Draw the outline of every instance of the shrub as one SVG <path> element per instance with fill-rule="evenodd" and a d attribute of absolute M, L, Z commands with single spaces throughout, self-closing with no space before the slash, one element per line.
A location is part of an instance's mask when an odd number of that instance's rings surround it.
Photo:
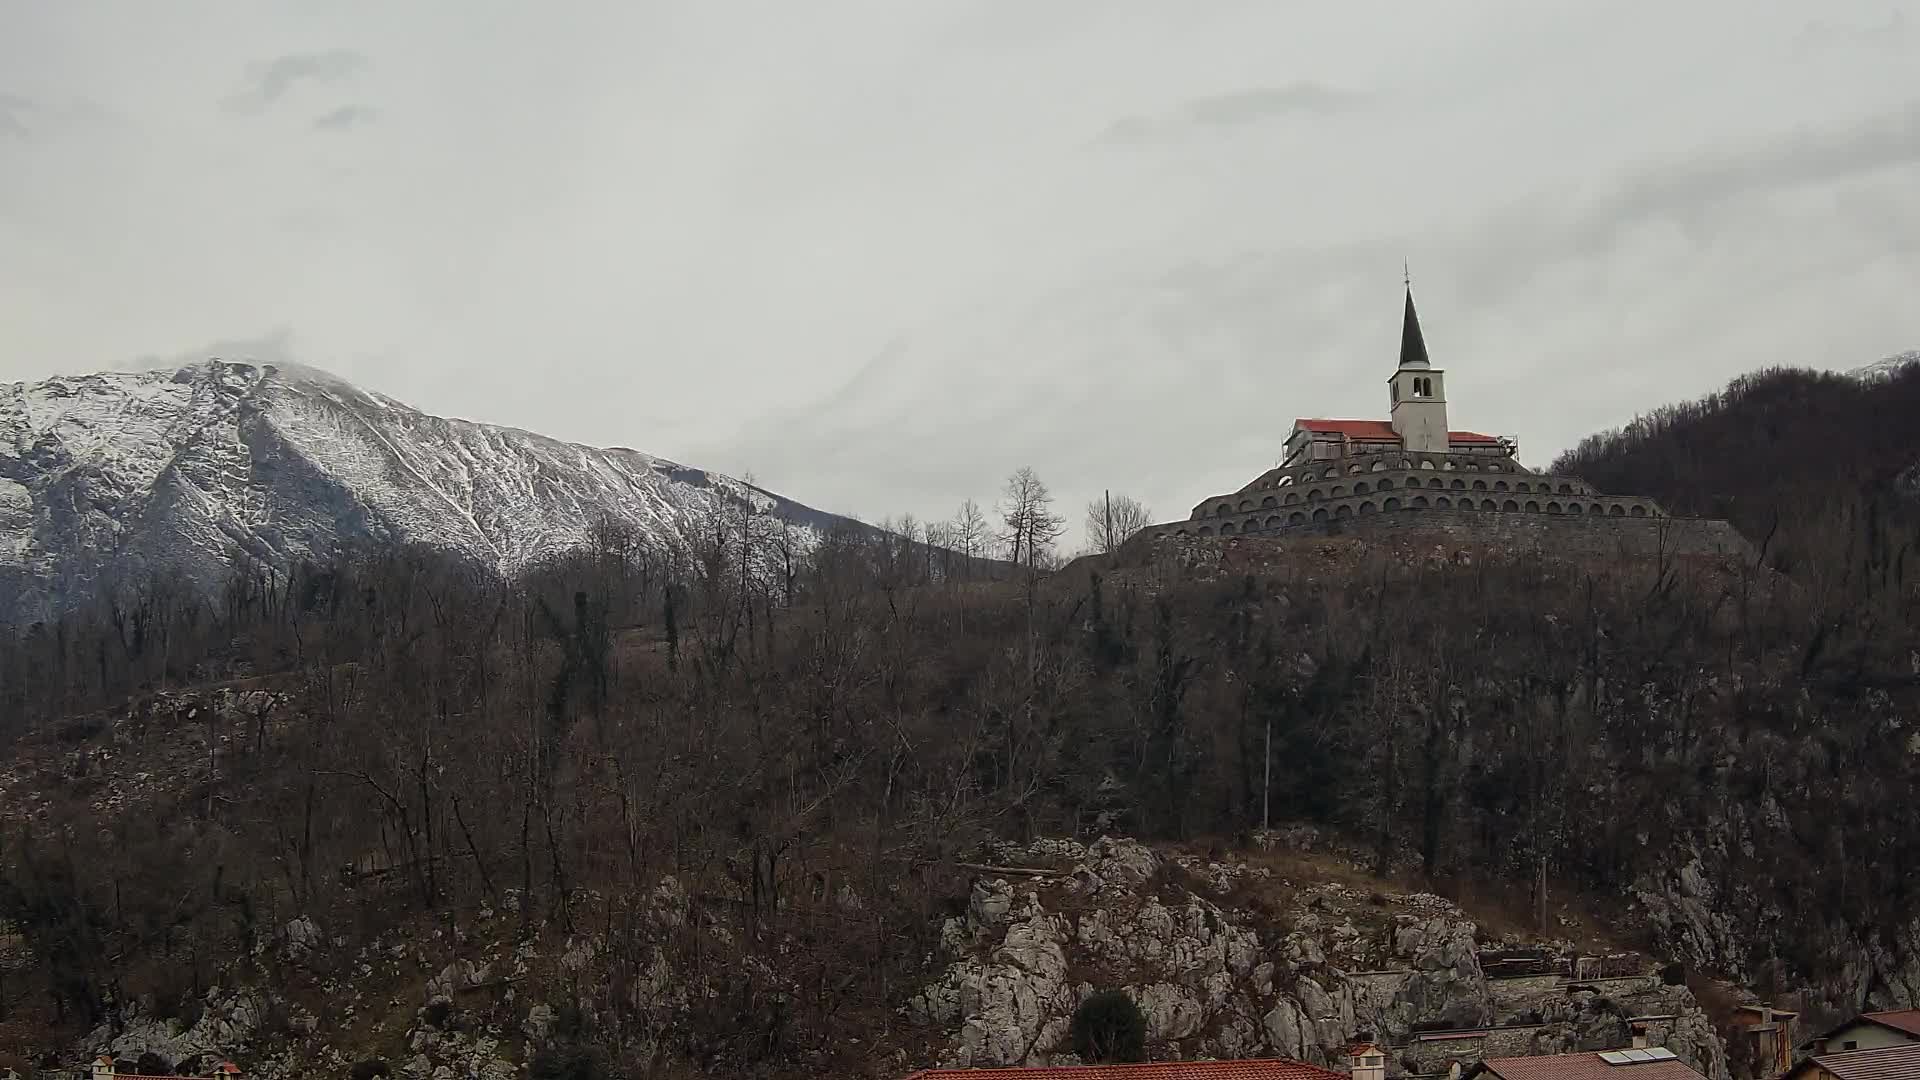
<path fill-rule="evenodd" d="M 603 1080 L 607 1075 L 606 1063 L 597 1050 L 576 1044 L 538 1051 L 529 1062 L 528 1071 L 532 1080 Z"/>
<path fill-rule="evenodd" d="M 1090 995 L 1078 1008 L 1071 1021 L 1071 1038 L 1076 1053 L 1087 1063 L 1123 1063 L 1144 1061 L 1145 1055 L 1146 1019 L 1125 991 L 1107 990 Z"/>
<path fill-rule="evenodd" d="M 152 1051 L 147 1051 L 139 1055 L 135 1062 L 134 1071 L 140 1075 L 149 1076 L 168 1076 L 173 1074 L 174 1066 L 172 1062 Z"/>

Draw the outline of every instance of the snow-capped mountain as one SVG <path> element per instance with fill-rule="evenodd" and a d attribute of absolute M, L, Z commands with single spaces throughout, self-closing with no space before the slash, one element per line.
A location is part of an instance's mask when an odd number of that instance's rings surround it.
<path fill-rule="evenodd" d="M 733 479 L 624 448 L 597 449 L 513 429 L 431 416 L 317 370 L 293 365 L 255 365 L 215 361 L 171 370 L 58 377 L 35 383 L 0 384 L 0 624 L 40 619 L 95 594 L 107 580 L 153 572 L 177 573 L 206 586 L 219 581 L 237 550 L 279 565 L 305 557 L 325 558 L 345 544 L 413 542 L 458 551 L 510 574 L 545 556 L 584 546 L 597 523 L 610 517 L 656 548 L 684 545 L 688 529 L 708 511 L 743 501 L 816 532 L 842 520 Z"/>
<path fill-rule="evenodd" d="M 1888 376 L 1911 365 L 1920 364 L 1920 350 L 1912 350 L 1890 356 L 1871 364 L 1853 370 L 1847 373 L 1856 378 L 1870 379 Z"/>

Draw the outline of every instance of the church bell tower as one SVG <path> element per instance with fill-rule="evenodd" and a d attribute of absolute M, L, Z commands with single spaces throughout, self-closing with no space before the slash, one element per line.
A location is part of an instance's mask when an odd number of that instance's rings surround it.
<path fill-rule="evenodd" d="M 1389 380 L 1391 399 L 1391 425 L 1408 451 L 1448 452 L 1450 443 L 1444 389 L 1444 371 L 1431 366 L 1409 285 L 1406 293 L 1403 332 L 1398 368 Z"/>

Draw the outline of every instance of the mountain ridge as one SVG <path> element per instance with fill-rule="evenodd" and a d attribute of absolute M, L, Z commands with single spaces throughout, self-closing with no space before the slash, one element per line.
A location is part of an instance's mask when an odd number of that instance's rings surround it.
<path fill-rule="evenodd" d="M 588 546 L 597 522 L 611 520 L 657 551 L 685 551 L 696 523 L 723 507 L 746 507 L 799 528 L 801 543 L 851 522 L 734 478 L 626 447 L 591 447 L 513 427 L 435 416 L 319 369 L 297 364 L 211 361 L 174 368 L 61 376 L 0 386 L 0 623 L 42 620 L 99 595 L 125 577 L 174 573 L 203 588 L 214 585 L 237 552 L 276 565 L 329 558 L 358 543 L 416 543 L 461 553 L 500 572 L 515 573 L 546 558 Z"/>

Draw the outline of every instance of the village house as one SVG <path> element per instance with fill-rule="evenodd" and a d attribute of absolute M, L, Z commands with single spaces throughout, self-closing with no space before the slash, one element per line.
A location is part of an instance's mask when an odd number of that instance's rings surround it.
<path fill-rule="evenodd" d="M 1754 1076 L 1778 1077 L 1792 1066 L 1795 1047 L 1794 1024 L 1798 1016 L 1796 1012 L 1777 1008 L 1768 1003 L 1737 1004 L 1731 1022 L 1734 1029 L 1728 1041 L 1729 1054 L 1744 1055 Z"/>
<path fill-rule="evenodd" d="M 1815 1055 L 1801 1062 L 1783 1076 L 1780 1080 L 1915 1080 L 1920 1077 L 1920 1040 L 1862 1049 Z"/>
<path fill-rule="evenodd" d="M 87 1075 L 87 1080 L 181 1080 L 180 1076 L 151 1076 L 119 1069 L 115 1059 L 108 1055 L 100 1055 L 94 1060 Z M 242 1070 L 232 1062 L 224 1061 L 215 1066 L 209 1074 L 210 1080 L 242 1080 Z"/>
<path fill-rule="evenodd" d="M 1461 1080 L 1472 1080 L 1483 1077 L 1487 1080 L 1706 1080 L 1700 1074 L 1680 1060 L 1673 1052 L 1660 1047 L 1637 1047 L 1621 1050 L 1571 1053 L 1541 1056 L 1488 1058 L 1467 1070 Z"/>
<path fill-rule="evenodd" d="M 910 1074 L 905 1080 L 1351 1080 L 1348 1074 L 1289 1059 L 1254 1059 L 1250 1060 L 1218 1060 L 1174 1061 L 1145 1063 L 1028 1067 L 927 1069 Z M 1379 1076 L 1369 1077 L 1357 1074 L 1360 1080 L 1380 1080 L 1384 1075 L 1384 1059 L 1382 1055 Z"/>
<path fill-rule="evenodd" d="M 1815 1039 L 1813 1049 L 1816 1055 L 1837 1052 L 1878 1049 L 1920 1042 L 1920 1009 L 1904 1009 L 1864 1013 Z"/>

